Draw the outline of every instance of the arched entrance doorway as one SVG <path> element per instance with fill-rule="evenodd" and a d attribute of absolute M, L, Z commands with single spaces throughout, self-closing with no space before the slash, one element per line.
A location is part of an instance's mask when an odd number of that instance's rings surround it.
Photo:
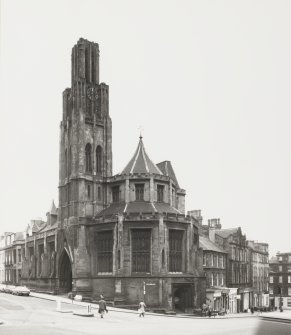
<path fill-rule="evenodd" d="M 175 311 L 179 313 L 180 312 L 184 313 L 187 312 L 192 312 L 193 304 L 193 298 L 192 289 L 191 285 L 175 285 L 173 288 L 174 295 L 173 296 L 173 300 L 174 298 L 173 304 Z"/>
<path fill-rule="evenodd" d="M 71 291 L 72 289 L 72 272 L 71 263 L 67 252 L 64 250 L 60 259 L 59 266 L 59 289 L 60 293 L 66 293 Z"/>

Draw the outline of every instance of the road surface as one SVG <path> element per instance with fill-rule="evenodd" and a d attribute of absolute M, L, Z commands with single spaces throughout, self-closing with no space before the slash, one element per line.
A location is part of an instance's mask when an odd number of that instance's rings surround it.
<path fill-rule="evenodd" d="M 47 335 L 81 335 L 85 334 L 104 335 L 110 334 L 127 335 L 153 335 L 157 334 L 162 335 L 201 335 L 205 334 L 226 335 L 232 335 L 236 334 L 249 335 L 274 334 L 287 335 L 291 335 L 291 325 L 285 325 L 287 334 L 280 324 L 272 322 L 260 321 L 260 319 L 255 317 L 250 317 L 223 319 L 208 319 L 169 317 L 157 315 L 147 315 L 143 318 L 138 317 L 138 314 L 129 313 L 111 310 L 101 320 L 95 308 L 93 311 L 95 317 L 85 317 L 73 315 L 72 313 L 61 313 L 56 311 L 57 306 L 55 301 L 51 301 L 32 297 L 23 297 L 8 295 L 10 294 L 0 293 L 0 319 L 3 323 L 0 327 L 0 335 L 32 335 L 36 334 Z M 69 304 L 62 304 L 62 311 L 73 310 L 77 312 L 85 312 L 85 307 Z"/>

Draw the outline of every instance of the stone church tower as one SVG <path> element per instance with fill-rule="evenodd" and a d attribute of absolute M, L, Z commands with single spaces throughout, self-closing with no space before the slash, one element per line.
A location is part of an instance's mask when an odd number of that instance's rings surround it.
<path fill-rule="evenodd" d="M 58 223 L 59 229 L 57 266 L 59 270 L 59 291 L 73 289 L 85 294 L 91 293 L 91 266 L 92 260 L 88 252 L 88 225 L 96 214 L 106 206 L 107 198 L 105 179 L 112 175 L 112 125 L 109 110 L 108 85 L 99 82 L 99 45 L 81 38 L 72 49 L 71 64 L 72 69 L 71 76 L 71 88 L 67 88 L 63 93 L 63 116 L 60 128 L 60 155 L 59 178 L 59 202 Z"/>
<path fill-rule="evenodd" d="M 72 73 L 71 88 L 67 88 L 63 93 L 63 117 L 60 127 L 60 155 L 59 178 L 59 220 L 63 226 L 78 223 L 78 218 L 91 218 L 102 209 L 106 203 L 106 190 L 103 182 L 105 178 L 112 175 L 112 127 L 109 109 L 108 85 L 99 82 L 99 47 L 97 43 L 90 42 L 81 38 L 72 49 Z"/>

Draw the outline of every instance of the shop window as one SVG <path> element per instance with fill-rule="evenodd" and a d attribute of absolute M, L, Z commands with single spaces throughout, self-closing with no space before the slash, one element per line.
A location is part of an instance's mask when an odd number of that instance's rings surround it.
<path fill-rule="evenodd" d="M 137 273 L 150 273 L 151 243 L 151 229 L 133 229 L 131 232 L 132 255 L 132 272 Z"/>

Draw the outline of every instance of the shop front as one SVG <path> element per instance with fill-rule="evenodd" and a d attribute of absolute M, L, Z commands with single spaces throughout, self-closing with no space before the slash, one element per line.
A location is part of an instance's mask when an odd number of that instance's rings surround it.
<path fill-rule="evenodd" d="M 211 306 L 214 311 L 222 312 L 221 311 L 227 312 L 229 303 L 229 299 L 228 295 L 229 293 L 229 289 L 227 288 L 223 288 L 219 289 L 213 288 L 215 289 L 206 289 L 206 300 L 208 305 Z"/>
<path fill-rule="evenodd" d="M 240 300 L 240 295 L 237 295 L 237 288 L 229 288 L 228 297 L 228 310 L 230 314 L 234 314 L 237 313 L 237 306 Z"/>
<path fill-rule="evenodd" d="M 214 310 L 212 311 L 220 311 L 222 306 L 222 290 L 220 289 L 206 289 L 206 299 L 207 305 L 212 306 L 210 307 Z"/>
<path fill-rule="evenodd" d="M 247 312 L 253 304 L 253 289 L 251 288 L 244 288 L 238 290 L 238 295 L 240 295 L 240 304 L 238 304 L 238 312 Z"/>

